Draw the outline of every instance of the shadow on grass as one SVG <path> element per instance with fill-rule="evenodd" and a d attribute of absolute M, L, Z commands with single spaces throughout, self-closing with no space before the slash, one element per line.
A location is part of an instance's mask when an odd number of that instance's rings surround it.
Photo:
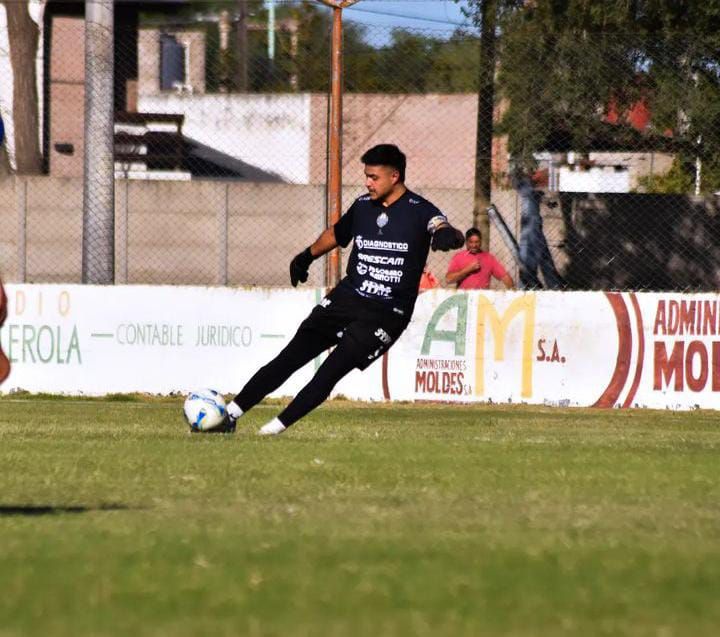
<path fill-rule="evenodd" d="M 110 504 L 104 504 L 96 506 L 85 506 L 39 505 L 4 505 L 0 504 L 0 517 L 21 516 L 36 516 L 85 513 L 96 511 L 112 511 L 127 510 L 132 508 L 124 505 Z"/>

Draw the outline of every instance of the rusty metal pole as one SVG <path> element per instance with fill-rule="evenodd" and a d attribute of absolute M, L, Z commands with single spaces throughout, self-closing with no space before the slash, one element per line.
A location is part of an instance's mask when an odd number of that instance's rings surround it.
<path fill-rule="evenodd" d="M 327 189 L 327 227 L 333 225 L 340 219 L 342 202 L 342 105 L 343 83 L 342 38 L 342 11 L 341 7 L 334 7 L 333 12 L 332 41 L 331 58 L 331 95 L 329 119 L 328 152 L 329 167 Z M 339 248 L 335 248 L 328 255 L 326 262 L 326 285 L 333 288 L 340 280 L 341 268 Z"/>
<path fill-rule="evenodd" d="M 333 9 L 333 17 L 331 43 L 331 85 L 328 130 L 328 177 L 326 193 L 326 224 L 328 228 L 338 221 L 342 213 L 342 108 L 343 86 L 343 54 L 342 9 L 354 4 L 359 0 L 319 0 Z M 341 278 L 341 263 L 339 247 L 327 254 L 325 283 L 329 287 L 335 287 Z"/>

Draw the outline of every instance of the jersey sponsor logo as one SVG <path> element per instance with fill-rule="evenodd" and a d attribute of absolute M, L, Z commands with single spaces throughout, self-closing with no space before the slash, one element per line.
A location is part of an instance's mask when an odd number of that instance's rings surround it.
<path fill-rule="evenodd" d="M 371 200 L 371 196 L 368 194 L 369 195 L 365 195 L 358 197 L 357 201 L 367 201 Z"/>
<path fill-rule="evenodd" d="M 357 272 L 362 276 L 366 275 L 368 271 L 368 267 L 365 263 L 359 262 L 356 267 Z"/>
<path fill-rule="evenodd" d="M 376 223 L 379 229 L 378 232 L 379 235 L 382 235 L 382 228 L 386 226 L 389 221 L 389 217 L 386 212 L 382 212 L 376 219 Z"/>
<path fill-rule="evenodd" d="M 408 202 L 411 204 L 416 205 L 421 203 L 421 201 L 413 198 L 408 198 Z"/>
<path fill-rule="evenodd" d="M 399 242 L 365 239 L 360 235 L 355 238 L 356 247 L 360 250 L 378 250 L 396 252 L 408 252 L 410 246 L 405 242 Z"/>
<path fill-rule="evenodd" d="M 364 294 L 385 297 L 390 297 L 393 289 L 378 282 L 368 280 L 364 280 L 359 291 Z"/>
<path fill-rule="evenodd" d="M 387 270 L 369 265 L 369 273 L 372 278 L 379 281 L 393 283 L 399 283 L 403 275 L 403 270 Z M 364 265 L 363 263 L 358 265 Z"/>
<path fill-rule="evenodd" d="M 322 299 L 319 304 L 320 306 L 325 308 L 329 306 L 333 302 L 328 298 L 326 297 Z"/>
<path fill-rule="evenodd" d="M 368 263 L 382 265 L 400 266 L 404 265 L 404 257 L 400 257 L 377 255 L 373 255 L 361 253 L 358 253 L 359 260 Z"/>
<path fill-rule="evenodd" d="M 390 336 L 386 331 L 379 327 L 374 333 L 374 334 L 381 342 L 385 344 L 389 344 L 392 342 L 392 338 Z"/>

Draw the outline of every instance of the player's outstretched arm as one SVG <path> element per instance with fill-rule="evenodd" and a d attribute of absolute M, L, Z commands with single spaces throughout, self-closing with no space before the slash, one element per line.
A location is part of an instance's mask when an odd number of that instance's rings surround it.
<path fill-rule="evenodd" d="M 310 265 L 316 259 L 338 246 L 335 236 L 334 228 L 332 227 L 325 230 L 312 245 L 307 248 L 293 258 L 290 264 L 290 279 L 293 287 L 297 287 L 299 282 L 305 283 L 308 278 Z"/>

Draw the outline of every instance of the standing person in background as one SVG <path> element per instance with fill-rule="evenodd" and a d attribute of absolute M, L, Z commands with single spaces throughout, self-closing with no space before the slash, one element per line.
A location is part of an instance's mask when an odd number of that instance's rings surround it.
<path fill-rule="evenodd" d="M 507 289 L 514 288 L 513 280 L 502 265 L 491 253 L 482 251 L 481 246 L 482 235 L 478 228 L 470 228 L 465 235 L 465 249 L 455 254 L 449 264 L 445 279 L 447 285 L 457 285 L 458 289 L 488 289 L 493 277 L 501 281 Z"/>
<path fill-rule="evenodd" d="M 428 269 L 427 264 L 423 269 L 422 275 L 420 280 L 419 287 L 420 292 L 436 288 L 440 285 L 440 283 L 429 268 Z"/>
<path fill-rule="evenodd" d="M 523 266 L 520 270 L 520 288 L 525 289 L 538 289 L 543 287 L 538 278 L 538 269 L 542 274 L 545 289 L 555 290 L 565 288 L 565 281 L 556 269 L 544 232 L 542 217 L 540 213 L 540 202 L 543 192 L 534 189 L 533 180 L 527 176 L 519 175 L 514 178 L 514 185 L 520 198 L 521 206 L 521 226 L 519 240 L 519 256 Z"/>

